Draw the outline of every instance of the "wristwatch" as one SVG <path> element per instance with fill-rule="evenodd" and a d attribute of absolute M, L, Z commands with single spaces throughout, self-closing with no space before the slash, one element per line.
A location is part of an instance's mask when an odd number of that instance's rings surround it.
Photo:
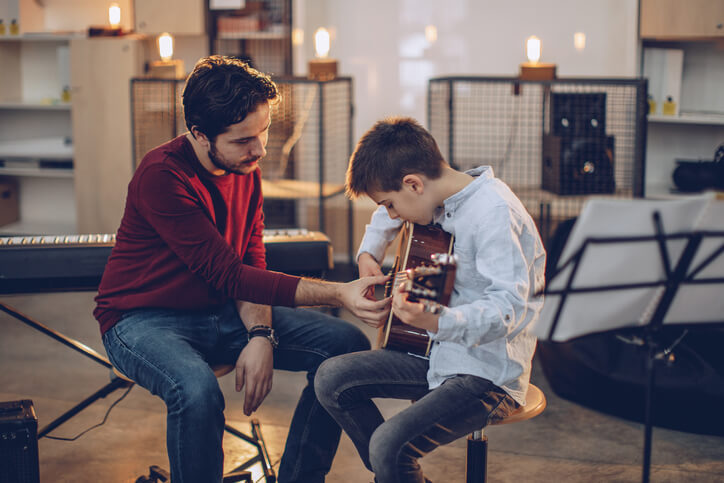
<path fill-rule="evenodd" d="M 270 326 L 262 325 L 257 325 L 252 327 L 248 331 L 248 342 L 254 337 L 263 337 L 269 340 L 273 348 L 278 348 L 278 339 L 275 334 L 275 332 Z"/>

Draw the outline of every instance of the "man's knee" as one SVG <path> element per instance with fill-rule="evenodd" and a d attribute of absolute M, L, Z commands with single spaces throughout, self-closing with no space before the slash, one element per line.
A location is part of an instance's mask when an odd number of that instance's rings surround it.
<path fill-rule="evenodd" d="M 175 383 L 171 391 L 169 391 L 169 397 L 165 399 L 170 410 L 175 410 L 197 414 L 201 417 L 213 414 L 223 413 L 225 405 L 223 394 L 213 373 L 206 374 L 205 371 L 198 371 L 201 372 L 193 377 L 186 377 L 182 380 Z"/>
<path fill-rule="evenodd" d="M 364 332 L 354 325 L 350 323 L 339 324 L 336 335 L 334 337 L 336 344 L 335 350 L 333 355 L 339 355 L 367 350 L 371 349 L 370 341 Z"/>

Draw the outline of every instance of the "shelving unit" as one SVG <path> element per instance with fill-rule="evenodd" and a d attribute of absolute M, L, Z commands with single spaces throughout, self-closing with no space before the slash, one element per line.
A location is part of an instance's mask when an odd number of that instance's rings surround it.
<path fill-rule="evenodd" d="M 0 37 L 0 64 L 4 67 L 0 78 L 0 176 L 15 177 L 18 182 L 20 221 L 0 227 L 1 233 L 31 233 L 48 232 L 73 233 L 76 229 L 76 215 L 72 164 L 74 156 L 71 119 L 72 103 L 61 101 L 63 87 L 70 87 L 70 41 L 83 35 L 39 33 Z M 53 206 L 49 208 L 38 200 L 40 193 L 51 193 Z"/>
<path fill-rule="evenodd" d="M 212 54 L 234 55 L 249 60 L 256 69 L 277 76 L 292 76 L 292 0 L 268 0 L 264 2 L 246 2 L 245 8 L 236 10 L 223 10 L 209 9 L 207 29 L 209 38 L 209 47 Z"/>
<path fill-rule="evenodd" d="M 724 92 L 721 88 L 724 83 L 724 51 L 716 45 L 724 41 L 724 3 L 720 0 L 693 0 L 686 2 L 675 0 L 641 0 L 640 32 L 642 53 L 641 72 L 643 76 L 646 48 L 669 48 L 683 50 L 683 64 L 681 84 L 681 97 L 678 101 L 681 116 L 648 115 L 648 121 L 645 196 L 669 196 L 674 190 L 672 176 L 677 160 L 712 160 L 716 149 L 724 140 Z"/>

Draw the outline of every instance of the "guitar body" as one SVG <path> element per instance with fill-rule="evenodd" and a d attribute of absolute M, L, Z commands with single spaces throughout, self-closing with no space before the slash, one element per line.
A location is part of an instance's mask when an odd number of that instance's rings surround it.
<path fill-rule="evenodd" d="M 407 222 L 402 229 L 393 273 L 397 274 L 424 265 L 429 265 L 432 254 L 439 253 L 452 254 L 453 248 L 453 236 L 437 227 L 412 224 Z M 425 330 L 405 324 L 390 312 L 387 323 L 380 330 L 378 336 L 378 347 L 406 352 L 419 356 L 425 357 L 429 356 L 431 345 L 431 340 Z M 449 302 L 452 287 L 449 283 L 436 302 L 446 306 Z M 394 283 L 390 283 L 386 288 L 385 296 L 391 295 Z"/>

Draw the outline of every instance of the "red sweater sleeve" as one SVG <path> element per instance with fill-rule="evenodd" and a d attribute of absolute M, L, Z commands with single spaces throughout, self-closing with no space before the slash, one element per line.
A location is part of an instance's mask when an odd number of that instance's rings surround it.
<path fill-rule="evenodd" d="M 266 253 L 263 241 L 264 220 L 264 216 L 262 208 L 263 204 L 263 197 L 259 196 L 255 212 L 256 214 L 248 245 L 244 257 L 244 263 L 258 268 L 266 269 Z"/>
<path fill-rule="evenodd" d="M 141 215 L 155 230 L 163 241 L 189 269 L 218 291 L 232 298 L 261 304 L 294 306 L 294 294 L 300 278 L 280 273 L 266 271 L 258 259 L 259 243 L 263 243 L 261 235 L 255 232 L 250 246 L 257 254 L 253 261 L 256 266 L 246 265 L 221 235 L 200 201 L 200 189 L 174 171 L 162 165 L 154 165 L 145 171 L 140 178 L 134 201 Z M 254 225 L 254 230 L 263 230 L 263 220 Z"/>

